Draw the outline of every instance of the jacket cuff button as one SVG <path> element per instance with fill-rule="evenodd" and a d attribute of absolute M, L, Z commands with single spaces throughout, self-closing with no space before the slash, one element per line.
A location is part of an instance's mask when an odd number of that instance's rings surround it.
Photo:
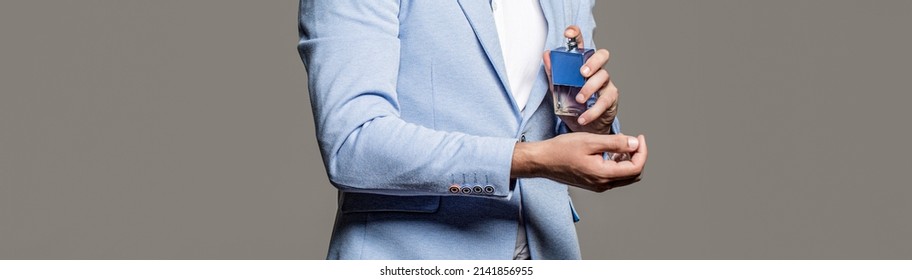
<path fill-rule="evenodd" d="M 493 194 L 495 190 L 495 188 L 491 185 L 486 185 L 484 188 L 484 192 L 488 194 Z"/>
<path fill-rule="evenodd" d="M 449 190 L 450 193 L 459 193 L 460 191 L 460 187 L 458 185 L 454 184 L 455 185 L 451 185 L 448 190 Z"/>

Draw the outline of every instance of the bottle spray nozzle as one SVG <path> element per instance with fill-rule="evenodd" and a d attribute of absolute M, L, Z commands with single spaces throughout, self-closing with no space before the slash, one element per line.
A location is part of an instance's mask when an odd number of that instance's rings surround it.
<path fill-rule="evenodd" d="M 568 38 L 567 45 L 567 50 L 570 51 L 576 50 L 578 46 L 578 43 L 577 43 L 575 38 Z"/>

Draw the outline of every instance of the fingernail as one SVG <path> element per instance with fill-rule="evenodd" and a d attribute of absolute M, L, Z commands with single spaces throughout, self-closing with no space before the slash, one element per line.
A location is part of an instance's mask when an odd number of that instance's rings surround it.
<path fill-rule="evenodd" d="M 584 103 L 585 101 L 584 96 L 581 94 L 577 94 L 575 98 L 575 100 L 579 103 Z"/>
<path fill-rule="evenodd" d="M 589 67 L 587 66 L 583 66 L 581 69 L 581 73 L 584 75 L 588 75 L 590 72 L 591 71 Z"/>
<path fill-rule="evenodd" d="M 578 123 L 582 125 L 585 125 L 586 123 L 586 119 L 584 117 L 580 117 L 579 119 L 578 117 Z"/>
<path fill-rule="evenodd" d="M 628 147 L 629 147 L 634 150 L 636 150 L 638 147 L 638 139 L 634 137 L 628 137 Z"/>

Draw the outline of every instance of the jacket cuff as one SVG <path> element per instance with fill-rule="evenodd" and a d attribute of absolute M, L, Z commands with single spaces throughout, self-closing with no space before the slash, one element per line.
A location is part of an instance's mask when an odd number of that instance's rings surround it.
<path fill-rule="evenodd" d="M 510 178 L 513 153 L 516 143 L 516 139 L 506 138 L 485 138 L 484 145 L 479 145 L 475 153 L 475 161 L 463 163 L 465 167 L 460 169 L 463 171 L 452 174 L 451 182 L 447 185 L 442 186 L 444 192 L 450 195 L 463 196 L 474 196 L 505 199 L 510 199 L 516 182 Z"/>

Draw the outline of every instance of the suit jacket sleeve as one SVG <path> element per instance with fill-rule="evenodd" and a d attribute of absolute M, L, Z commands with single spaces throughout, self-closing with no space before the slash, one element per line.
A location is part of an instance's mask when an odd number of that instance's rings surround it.
<path fill-rule="evenodd" d="M 302 0 L 300 4 L 298 49 L 308 74 L 309 91 L 318 141 L 328 175 L 333 185 L 343 191 L 376 193 L 392 195 L 450 195 L 452 184 L 463 183 L 463 178 L 470 179 L 467 183 L 493 186 L 496 191 L 482 195 L 486 197 L 507 197 L 512 191 L 510 173 L 513 150 L 516 140 L 511 138 L 481 137 L 455 132 L 438 131 L 407 122 L 400 117 L 396 86 L 399 66 L 399 0 L 356 1 L 352 0 Z"/>

